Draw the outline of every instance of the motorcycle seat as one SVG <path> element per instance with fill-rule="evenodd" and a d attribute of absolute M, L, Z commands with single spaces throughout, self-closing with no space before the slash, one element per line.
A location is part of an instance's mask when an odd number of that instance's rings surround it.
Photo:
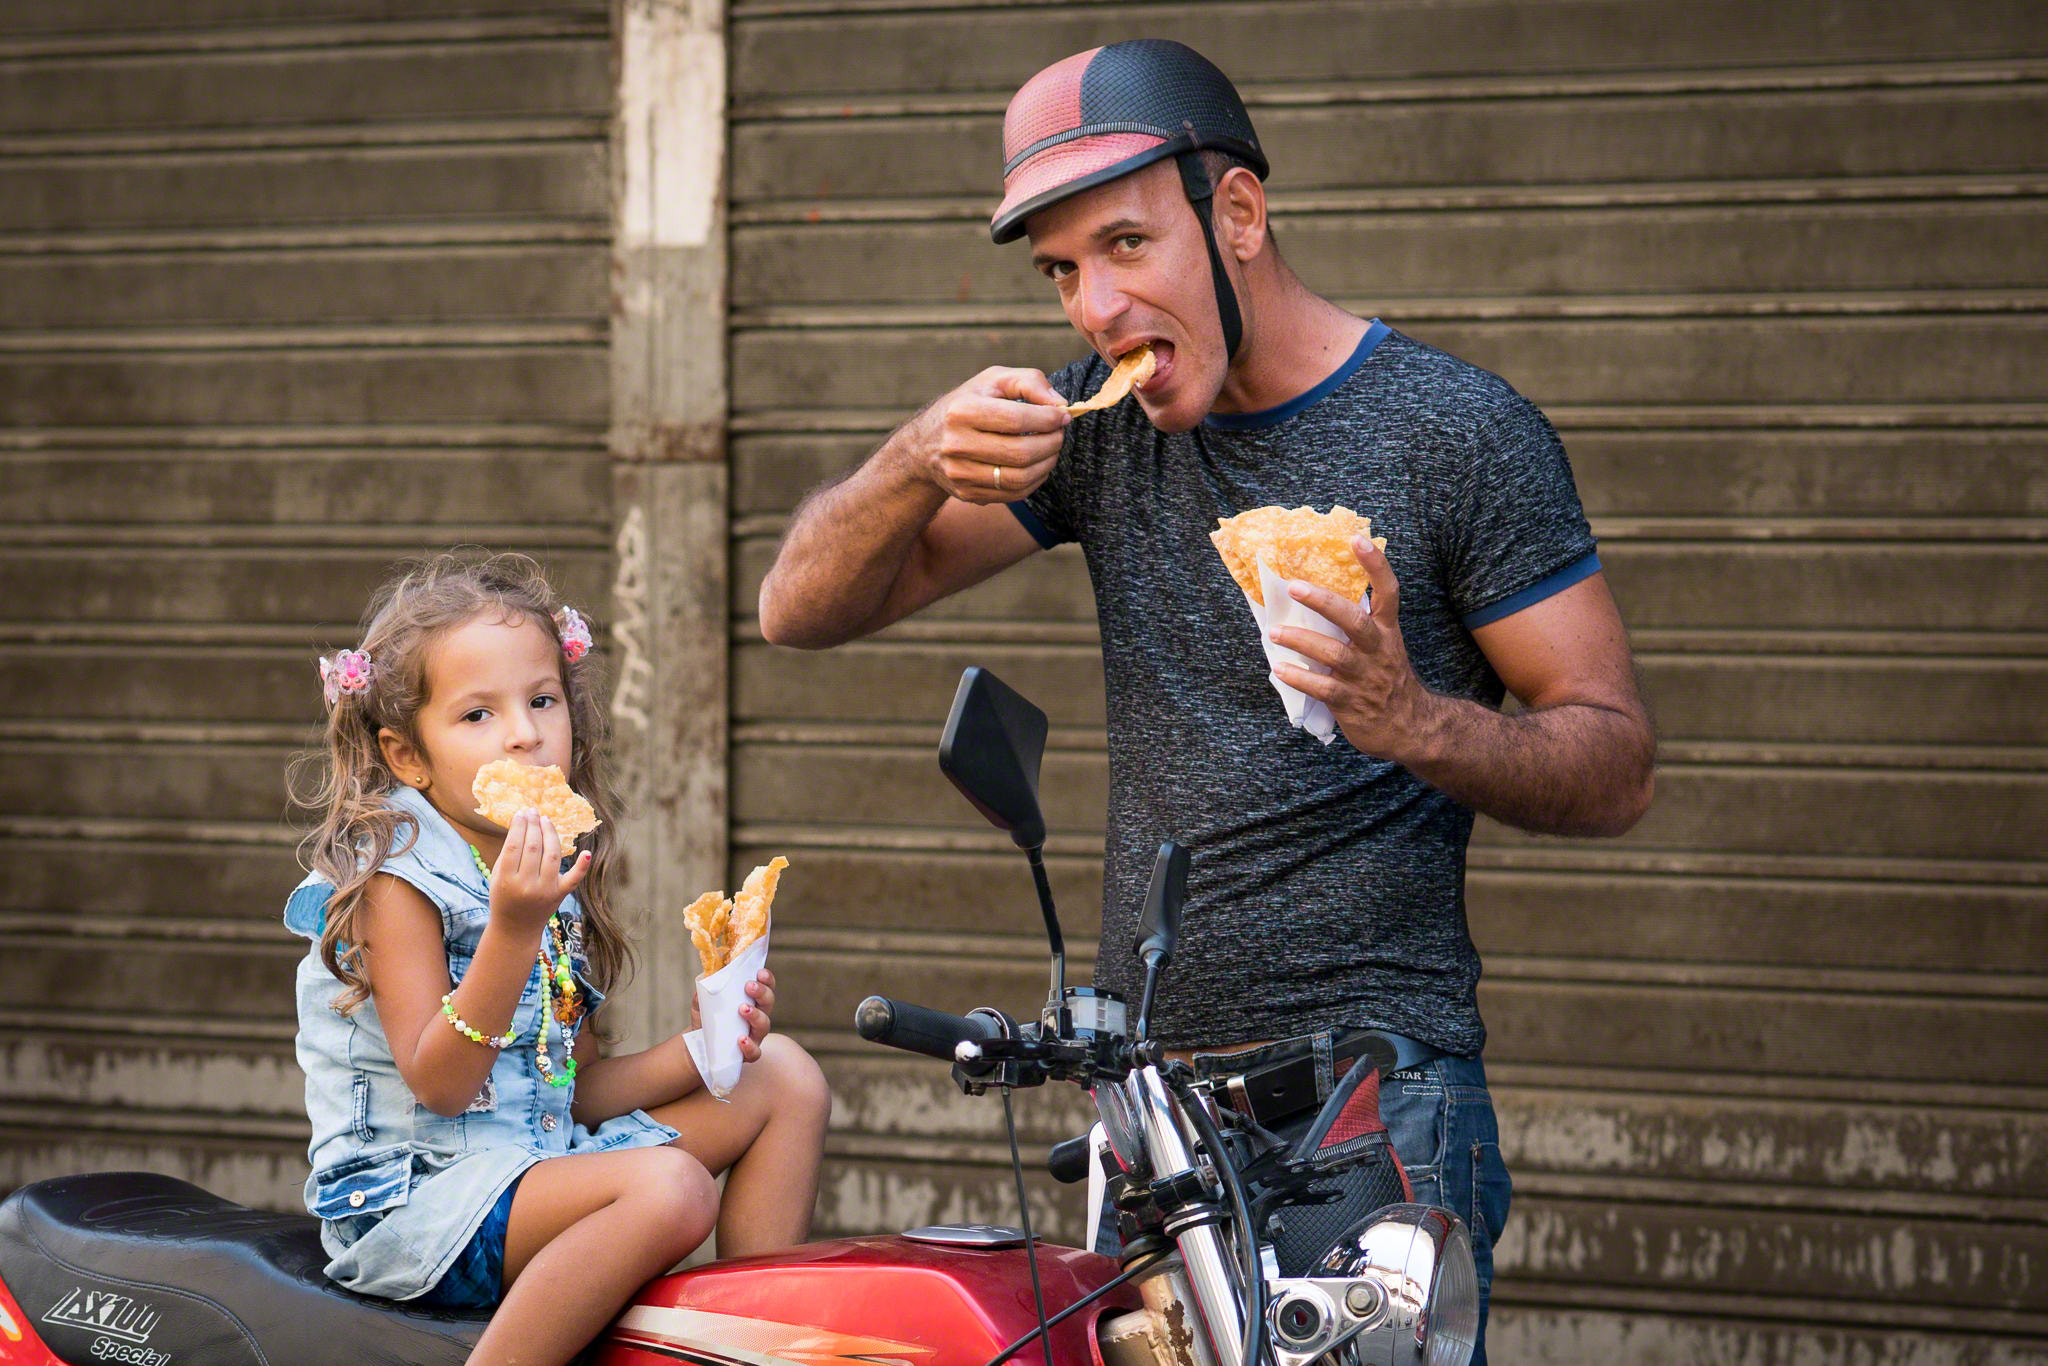
<path fill-rule="evenodd" d="M 326 1280 L 317 1218 L 247 1209 L 175 1178 L 150 1173 L 114 1172 L 56 1178 L 21 1187 L 0 1203 L 0 1279 L 43 1342 L 63 1361 L 88 1366 L 121 1361 L 146 1366 L 204 1362 L 232 1366 L 453 1366 L 467 1358 L 490 1313 L 424 1308 L 354 1294 Z"/>

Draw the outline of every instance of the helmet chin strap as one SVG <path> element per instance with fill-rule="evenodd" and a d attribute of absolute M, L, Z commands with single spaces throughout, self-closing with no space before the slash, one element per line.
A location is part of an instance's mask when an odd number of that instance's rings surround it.
<path fill-rule="evenodd" d="M 1242 322 L 1234 289 L 1226 272 L 1213 227 L 1212 204 L 1215 188 L 1197 150 L 1177 154 L 1176 160 L 1187 196 L 1199 221 L 1211 264 L 1213 281 L 1227 359 L 1234 359 L 1242 341 Z"/>

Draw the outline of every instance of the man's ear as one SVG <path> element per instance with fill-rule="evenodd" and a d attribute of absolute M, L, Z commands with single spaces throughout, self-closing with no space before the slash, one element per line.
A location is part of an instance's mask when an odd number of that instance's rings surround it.
<path fill-rule="evenodd" d="M 399 780 L 409 786 L 424 790 L 430 775 L 423 755 L 415 744 L 391 728 L 383 727 L 378 732 L 377 741 L 386 765 Z"/>
<path fill-rule="evenodd" d="M 1223 242 L 1239 262 L 1247 262 L 1260 254 L 1267 241 L 1267 207 L 1262 184 L 1253 170 L 1241 166 L 1231 168 L 1216 187 L 1212 210 Z"/>

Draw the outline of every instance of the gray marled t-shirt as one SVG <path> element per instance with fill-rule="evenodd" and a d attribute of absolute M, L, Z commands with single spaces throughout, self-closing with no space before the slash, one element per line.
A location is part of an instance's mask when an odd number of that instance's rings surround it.
<path fill-rule="evenodd" d="M 1187 434 L 1161 434 L 1132 401 L 1075 420 L 1052 477 L 1013 511 L 1042 543 L 1080 542 L 1094 583 L 1106 678 L 1110 790 L 1099 985 L 1135 999 L 1142 981 L 1129 951 L 1152 860 L 1162 839 L 1174 836 L 1193 851 L 1182 937 L 1155 1010 L 1155 1035 L 1178 1047 L 1282 1037 L 1340 1024 L 1386 1027 L 1463 1055 L 1478 1055 L 1485 1037 L 1474 994 L 1481 967 L 1466 926 L 1462 873 L 1473 813 L 1395 764 L 1360 754 L 1340 735 L 1328 746 L 1288 724 L 1246 602 L 1207 537 L 1219 518 L 1264 505 L 1346 505 L 1370 517 L 1400 583 L 1400 625 L 1416 672 L 1433 690 L 1498 706 L 1504 689 L 1469 632 L 1592 574 L 1599 566 L 1562 445 L 1544 416 L 1500 378 L 1375 323 L 1356 354 L 1325 383 L 1276 410 L 1214 418 Z M 1051 378 L 1070 398 L 1095 391 L 1109 368 L 1094 356 Z"/>

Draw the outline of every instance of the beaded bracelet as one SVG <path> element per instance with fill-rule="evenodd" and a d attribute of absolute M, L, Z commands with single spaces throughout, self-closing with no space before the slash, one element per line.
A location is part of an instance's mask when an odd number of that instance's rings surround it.
<path fill-rule="evenodd" d="M 478 1044 L 501 1050 L 513 1044 L 517 1037 L 516 1032 L 510 1026 L 502 1037 L 490 1037 L 475 1029 L 457 1015 L 452 1005 L 453 990 L 442 997 L 442 1012 L 444 1017 L 458 1033 Z"/>

